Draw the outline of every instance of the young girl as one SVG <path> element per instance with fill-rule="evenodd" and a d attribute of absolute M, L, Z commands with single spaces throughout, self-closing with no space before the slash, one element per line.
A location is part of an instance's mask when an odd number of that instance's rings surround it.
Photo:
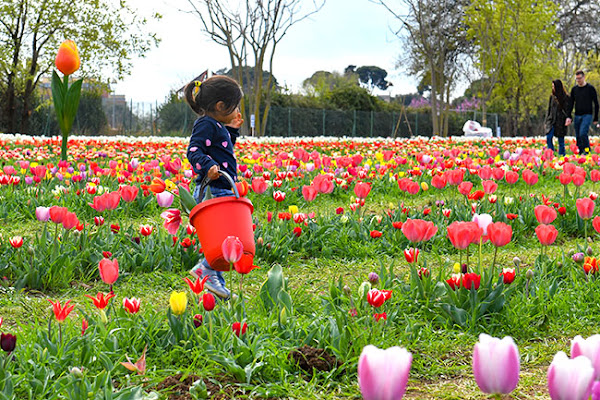
<path fill-rule="evenodd" d="M 198 176 L 196 180 L 196 188 L 193 195 L 198 203 L 203 199 L 205 193 L 200 193 L 201 182 L 208 176 L 211 193 L 213 197 L 229 196 L 233 195 L 230 185 L 227 180 L 219 175 L 219 171 L 226 172 L 235 182 L 237 174 L 237 164 L 234 153 L 234 148 L 243 120 L 239 111 L 239 107 L 243 94 L 239 84 L 234 80 L 225 76 L 218 75 L 210 78 L 203 82 L 195 81 L 188 84 L 184 91 L 186 101 L 195 112 L 200 116 L 194 124 L 187 153 L 187 157 L 194 171 Z M 225 282 L 221 272 L 212 269 L 205 259 L 190 271 L 193 276 L 203 278 L 208 276 L 205 287 L 221 298 L 228 299 L 231 293 L 225 286 Z"/>
<path fill-rule="evenodd" d="M 570 104 L 570 97 L 566 92 L 562 83 L 562 81 L 557 79 L 552 82 L 552 95 L 550 96 L 547 114 L 545 121 L 545 125 L 547 141 L 547 147 L 554 151 L 553 138 L 555 135 L 558 139 L 559 149 L 559 155 L 563 156 L 566 154 L 565 147 L 565 136 L 567 132 L 567 123 L 568 111 Z"/>

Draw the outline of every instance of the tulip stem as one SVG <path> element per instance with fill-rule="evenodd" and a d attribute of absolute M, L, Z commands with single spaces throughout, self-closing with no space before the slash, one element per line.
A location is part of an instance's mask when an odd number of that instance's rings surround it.
<path fill-rule="evenodd" d="M 479 244 L 479 252 L 478 269 L 477 273 L 481 274 L 481 267 L 482 251 L 482 247 L 483 239 L 484 238 L 480 237 Z"/>
<path fill-rule="evenodd" d="M 212 347 L 213 341 L 213 324 L 211 312 L 208 312 L 207 317 L 208 315 L 209 325 L 209 343 Z"/>

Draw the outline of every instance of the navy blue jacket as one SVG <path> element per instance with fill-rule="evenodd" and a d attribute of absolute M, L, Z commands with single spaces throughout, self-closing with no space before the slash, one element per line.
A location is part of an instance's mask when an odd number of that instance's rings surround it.
<path fill-rule="evenodd" d="M 237 164 L 234 153 L 234 146 L 239 135 L 239 130 L 234 128 L 224 126 L 223 124 L 208 116 L 202 116 L 197 119 L 194 124 L 187 153 L 187 157 L 194 171 L 198 176 L 196 181 L 199 186 L 209 170 L 214 165 L 218 165 L 220 170 L 226 172 L 235 182 L 237 174 Z M 218 179 L 210 182 L 211 187 L 227 189 L 231 189 L 229 184 L 222 176 Z"/>

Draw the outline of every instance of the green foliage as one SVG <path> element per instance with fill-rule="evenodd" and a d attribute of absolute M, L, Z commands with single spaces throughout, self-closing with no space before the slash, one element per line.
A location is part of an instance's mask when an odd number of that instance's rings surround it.
<path fill-rule="evenodd" d="M 102 100 L 101 93 L 97 90 L 83 90 L 81 94 L 79 105 L 74 125 L 74 129 L 78 134 L 87 135 L 99 135 L 103 133 L 107 126 L 107 117 L 102 105 Z"/>
<path fill-rule="evenodd" d="M 336 88 L 327 93 L 326 100 L 334 109 L 347 110 L 377 111 L 381 109 L 381 100 L 370 94 L 366 89 L 356 86 L 349 86 Z"/>
<path fill-rule="evenodd" d="M 55 110 L 57 115 L 57 118 L 62 135 L 61 152 L 61 160 L 67 160 L 67 146 L 68 136 L 71 130 L 78 109 L 83 79 L 78 80 L 69 85 L 69 76 L 65 75 L 62 81 L 56 72 L 53 70 L 51 87 Z"/>
<path fill-rule="evenodd" d="M 160 106 L 158 110 L 158 126 L 160 133 L 166 135 L 171 134 L 182 135 L 188 135 L 197 116 L 187 104 L 184 99 L 180 98 L 177 94 L 172 92 L 167 101 Z"/>
<path fill-rule="evenodd" d="M 356 69 L 356 73 L 359 77 L 359 81 L 365 85 L 371 90 L 376 87 L 382 90 L 387 90 L 391 83 L 385 79 L 388 74 L 386 70 L 376 66 L 362 66 Z"/>

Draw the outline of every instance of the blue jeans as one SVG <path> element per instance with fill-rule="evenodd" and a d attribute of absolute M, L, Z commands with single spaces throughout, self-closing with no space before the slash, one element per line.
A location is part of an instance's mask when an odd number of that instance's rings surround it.
<path fill-rule="evenodd" d="M 590 146 L 588 133 L 590 126 L 592 122 L 592 114 L 586 114 L 584 115 L 575 115 L 574 122 L 574 127 L 577 144 L 580 154 L 583 154 L 587 152 Z"/>
<path fill-rule="evenodd" d="M 554 151 L 555 149 L 553 143 L 554 131 L 554 127 L 552 127 L 550 131 L 546 136 L 547 142 L 547 147 L 552 150 Z M 564 156 L 566 155 L 565 144 L 565 138 L 563 137 L 557 137 L 559 146 L 559 155 Z"/>
<path fill-rule="evenodd" d="M 219 197 L 232 196 L 234 195 L 231 189 L 226 189 L 216 188 L 210 187 L 211 193 L 214 198 Z M 201 186 L 197 185 L 194 191 L 193 196 L 197 203 L 201 203 L 201 198 L 204 198 L 205 193 L 200 193 L 200 187 Z M 225 281 L 221 271 L 215 271 L 219 281 L 225 288 Z M 214 271 L 206 260 L 205 258 L 201 263 L 205 268 Z"/>

